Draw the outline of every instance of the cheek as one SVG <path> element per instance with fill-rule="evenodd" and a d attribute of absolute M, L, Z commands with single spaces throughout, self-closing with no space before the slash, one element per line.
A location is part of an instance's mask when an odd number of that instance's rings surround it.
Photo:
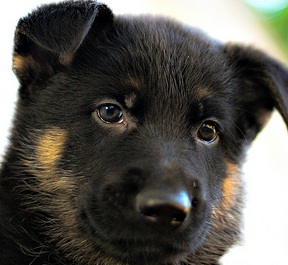
<path fill-rule="evenodd" d="M 240 174 L 238 165 L 227 162 L 226 167 L 226 173 L 227 171 L 226 177 L 223 182 L 222 189 L 222 205 L 224 209 L 230 209 L 235 203 L 240 190 L 240 184 L 241 186 L 240 179 Z"/>
<path fill-rule="evenodd" d="M 42 167 L 47 170 L 53 170 L 61 157 L 63 153 L 64 148 L 67 136 L 67 134 L 65 130 L 58 128 L 52 128 L 46 130 L 39 139 L 37 143 L 36 154 L 36 158 L 38 162 L 41 166 Z"/>
<path fill-rule="evenodd" d="M 58 167 L 58 161 L 62 158 L 67 138 L 67 133 L 65 130 L 58 128 L 54 127 L 44 131 L 38 139 L 37 144 L 36 142 L 35 156 L 33 165 L 30 164 L 31 172 L 37 179 L 39 182 L 39 188 L 45 192 L 54 193 L 59 193 L 60 191 L 63 193 L 67 193 L 67 191 L 73 190 L 72 187 L 74 184 L 73 177 L 67 172 L 61 171 Z"/>

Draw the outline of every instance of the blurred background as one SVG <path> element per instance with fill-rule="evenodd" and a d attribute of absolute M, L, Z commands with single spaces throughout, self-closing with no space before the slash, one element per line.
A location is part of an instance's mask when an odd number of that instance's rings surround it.
<path fill-rule="evenodd" d="M 222 260 L 222 265 L 288 265 L 288 259 L 288 140 L 286 128 L 279 114 L 275 111 L 270 122 L 257 139 L 248 153 L 247 161 L 244 167 L 243 172 L 247 191 L 244 224 L 244 238 L 240 245 L 233 248 Z M 288 66 L 288 0 L 153 0 L 102 0 L 117 14 L 137 14 L 148 13 L 159 14 L 175 18 L 187 24 L 200 28 L 211 36 L 224 42 L 229 41 L 244 43 L 258 47 Z M 7 138 L 14 110 L 17 93 L 18 83 L 11 70 L 11 58 L 14 30 L 19 18 L 25 15 L 40 4 L 52 2 L 47 0 L 14 0 L 1 3 L 0 27 L 1 33 L 0 66 L 1 85 L 0 92 L 0 162 L 7 143 Z"/>

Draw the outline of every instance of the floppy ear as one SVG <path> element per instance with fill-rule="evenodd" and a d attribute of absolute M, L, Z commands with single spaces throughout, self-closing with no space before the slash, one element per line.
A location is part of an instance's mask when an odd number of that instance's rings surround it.
<path fill-rule="evenodd" d="M 231 44 L 227 44 L 224 49 L 225 54 L 227 55 L 235 74 L 234 75 L 235 80 L 239 85 L 235 95 L 238 107 L 237 114 L 237 126 L 240 128 L 246 139 L 252 140 L 266 123 L 267 119 L 270 115 L 271 111 L 275 108 L 279 111 L 288 127 L 288 72 L 283 65 L 265 54 L 257 50 L 250 47 L 244 47 Z"/>
<path fill-rule="evenodd" d="M 88 34 L 96 23 L 96 28 L 100 28 L 113 22 L 113 16 L 110 10 L 104 5 L 98 5 L 93 1 L 68 1 L 58 4 L 44 5 L 36 10 L 31 14 L 19 21 L 15 33 L 13 61 L 13 69 L 19 80 L 21 85 L 20 96 L 27 96 L 34 90 L 37 85 L 72 63 L 75 53 L 84 41 Z"/>

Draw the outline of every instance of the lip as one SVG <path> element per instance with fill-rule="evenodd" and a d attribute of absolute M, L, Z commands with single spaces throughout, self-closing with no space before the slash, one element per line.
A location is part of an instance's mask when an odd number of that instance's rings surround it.
<path fill-rule="evenodd" d="M 84 221 L 87 226 L 87 237 L 96 250 L 101 252 L 103 256 L 117 261 L 116 264 L 122 265 L 142 265 L 140 262 L 143 261 L 143 265 L 147 264 L 151 265 L 178 264 L 181 260 L 192 252 L 196 250 L 203 241 L 210 227 L 209 222 L 203 222 L 209 213 L 208 207 L 202 214 L 187 215 L 188 221 L 186 225 L 166 230 L 160 224 L 148 223 L 139 215 L 135 215 L 129 211 L 122 212 L 116 207 L 111 209 L 110 215 L 104 211 L 106 204 L 101 204 L 96 200 L 91 199 L 90 203 L 85 204 L 82 210 L 86 217 Z M 187 199 L 182 195 L 181 200 Z"/>
<path fill-rule="evenodd" d="M 188 254 L 187 249 L 181 251 L 181 250 L 176 247 L 172 244 L 166 244 L 153 241 L 150 240 L 136 241 L 131 240 L 131 241 L 121 239 L 116 242 L 109 242 L 109 247 L 102 250 L 109 255 L 113 254 L 112 258 L 119 261 L 121 265 L 123 261 L 123 263 L 131 265 L 133 264 L 142 265 L 147 264 L 151 265 L 172 264 L 176 264 L 180 259 Z M 107 241 L 106 244 L 107 247 Z"/>
<path fill-rule="evenodd" d="M 100 250 L 103 255 L 111 258 L 118 262 L 115 264 L 124 265 L 135 265 L 133 264 L 142 265 L 140 262 L 143 261 L 143 264 L 155 265 L 168 264 L 176 264 L 175 262 L 181 257 L 185 256 L 190 250 L 187 243 L 187 238 L 182 238 L 183 236 L 176 234 L 172 235 L 170 234 L 159 237 L 159 233 L 154 233 L 150 232 L 145 234 L 138 233 L 133 235 L 132 233 L 126 234 L 125 231 L 117 233 L 117 231 L 107 234 L 105 230 L 94 223 L 96 222 L 87 217 L 91 221 L 85 220 L 90 228 L 89 236 L 90 240 L 94 245 L 96 249 Z"/>
<path fill-rule="evenodd" d="M 191 253 L 191 252 L 196 250 L 203 239 L 206 229 L 202 227 L 202 233 L 191 234 L 181 233 L 164 234 L 160 237 L 158 232 L 154 234 L 150 233 L 147 233 L 141 236 L 138 234 L 126 236 L 125 233 L 117 235 L 117 230 L 108 235 L 104 230 L 99 227 L 96 233 L 95 228 L 91 228 L 94 230 L 93 235 L 90 235 L 90 239 L 98 250 L 106 257 L 118 261 L 114 264 L 125 265 L 148 265 L 146 264 L 152 265 L 177 264 Z M 195 231 L 199 231 L 197 228 Z"/>

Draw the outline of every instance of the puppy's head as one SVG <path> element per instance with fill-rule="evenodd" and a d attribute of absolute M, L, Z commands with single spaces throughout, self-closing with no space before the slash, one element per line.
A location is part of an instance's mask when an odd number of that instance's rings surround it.
<path fill-rule="evenodd" d="M 223 45 L 194 30 L 167 19 L 146 17 L 115 17 L 106 6 L 86 1 L 44 6 L 19 22 L 15 37 L 14 68 L 21 84 L 20 93 L 10 151 L 5 160 L 11 162 L 4 167 L 14 172 L 25 171 L 25 176 L 13 183 L 12 191 L 19 194 L 20 205 L 37 217 L 38 222 L 31 220 L 34 226 L 33 235 L 50 254 L 60 260 L 80 264 L 128 265 L 137 264 L 215 264 L 221 255 L 238 239 L 242 199 L 242 186 L 239 172 L 246 148 L 261 130 L 274 107 L 278 109 L 287 123 L 288 94 L 287 90 L 288 76 L 286 70 L 278 63 L 257 50 L 232 44 Z"/>

